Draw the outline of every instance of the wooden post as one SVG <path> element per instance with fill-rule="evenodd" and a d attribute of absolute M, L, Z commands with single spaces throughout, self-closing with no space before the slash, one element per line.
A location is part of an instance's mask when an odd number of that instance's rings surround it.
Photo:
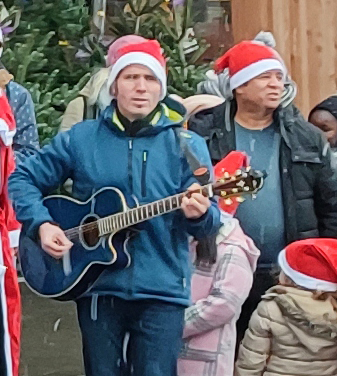
<path fill-rule="evenodd" d="M 232 24 L 235 43 L 245 39 L 252 39 L 261 30 L 273 32 L 276 42 L 276 48 L 283 58 L 292 77 L 298 86 L 298 94 L 296 102 L 303 114 L 307 116 L 311 108 L 327 97 L 337 92 L 337 0 L 232 0 Z"/>

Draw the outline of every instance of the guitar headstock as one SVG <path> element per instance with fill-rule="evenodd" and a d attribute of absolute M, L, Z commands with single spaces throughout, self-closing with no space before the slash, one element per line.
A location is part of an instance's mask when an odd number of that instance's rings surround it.
<path fill-rule="evenodd" d="M 237 170 L 235 174 L 230 174 L 224 170 L 223 177 L 217 180 L 213 185 L 213 194 L 226 199 L 237 195 L 237 201 L 240 201 L 240 197 L 244 195 L 255 195 L 262 187 L 264 183 L 264 178 L 266 177 L 266 173 L 257 170 L 253 170 L 250 166 L 248 167 Z"/>

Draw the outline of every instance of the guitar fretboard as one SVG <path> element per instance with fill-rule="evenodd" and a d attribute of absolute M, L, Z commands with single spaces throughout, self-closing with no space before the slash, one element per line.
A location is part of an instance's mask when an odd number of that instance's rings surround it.
<path fill-rule="evenodd" d="M 127 210 L 126 212 L 122 212 L 97 220 L 99 236 L 107 235 L 113 232 L 116 232 L 129 227 L 153 218 L 176 210 L 181 208 L 182 198 L 186 196 L 186 192 L 175 195 L 147 204 L 139 206 L 135 208 Z M 202 191 L 207 193 L 208 197 L 212 196 L 212 184 L 209 184 L 202 187 Z"/>

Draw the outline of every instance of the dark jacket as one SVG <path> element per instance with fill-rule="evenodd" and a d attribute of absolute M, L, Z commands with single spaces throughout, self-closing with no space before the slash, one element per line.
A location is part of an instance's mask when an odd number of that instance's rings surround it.
<path fill-rule="evenodd" d="M 274 120 L 280 128 L 281 139 L 280 152 L 280 168 L 285 219 L 286 237 L 287 243 L 300 239 L 315 237 L 337 237 L 337 172 L 331 150 L 321 131 L 304 120 L 294 106 L 288 108 L 275 110 Z M 213 164 L 215 164 L 230 152 L 236 148 L 235 139 L 234 117 L 236 110 L 236 105 L 235 101 L 225 103 L 198 113 L 190 119 L 188 127 L 206 140 Z"/>
<path fill-rule="evenodd" d="M 99 119 L 86 121 L 75 126 L 69 131 L 58 134 L 51 143 L 19 165 L 10 178 L 9 189 L 18 218 L 22 222 L 28 233 L 34 234 L 41 224 L 53 220 L 41 199 L 68 178 L 72 178 L 74 196 L 83 201 L 87 199 L 96 191 L 104 187 L 116 187 L 127 196 L 134 195 L 141 204 L 155 201 L 184 191 L 196 180 L 180 147 L 180 142 L 176 135 L 175 128 L 180 127 L 184 117 L 179 113 L 183 107 L 172 100 L 162 107 L 155 124 L 142 128 L 133 138 L 127 135 L 115 114 L 115 108 L 111 106 L 107 108 Z M 129 268 L 116 271 L 105 270 L 92 289 L 93 293 L 114 295 L 126 300 L 157 299 L 185 305 L 189 305 L 190 287 L 190 273 L 188 235 L 200 238 L 217 232 L 220 226 L 220 213 L 215 202 L 200 219 L 187 219 L 181 211 L 172 212 L 152 219 L 144 223 L 144 231 L 141 231 L 126 244 L 132 260 Z M 202 164 L 212 168 L 205 141 L 193 132 L 183 131 L 191 148 Z"/>

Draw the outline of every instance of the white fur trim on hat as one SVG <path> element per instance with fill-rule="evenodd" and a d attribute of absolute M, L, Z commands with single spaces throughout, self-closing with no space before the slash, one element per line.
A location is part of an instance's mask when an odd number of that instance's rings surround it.
<path fill-rule="evenodd" d="M 272 70 L 280 70 L 285 78 L 286 74 L 286 70 L 284 65 L 277 59 L 272 58 L 270 59 L 264 59 L 256 62 L 247 66 L 236 73 L 230 78 L 230 86 L 231 90 L 233 90 L 244 84 L 254 78 L 265 72 Z"/>
<path fill-rule="evenodd" d="M 112 67 L 108 80 L 108 88 L 111 88 L 112 85 L 120 72 L 126 67 L 133 64 L 139 64 L 145 66 L 151 70 L 161 83 L 161 101 L 166 96 L 167 86 L 166 79 L 167 81 L 165 69 L 156 58 L 144 52 L 130 52 L 120 57 Z"/>
<path fill-rule="evenodd" d="M 333 292 L 337 291 L 337 284 L 332 282 L 321 280 L 301 273 L 291 268 L 286 259 L 286 251 L 282 250 L 279 254 L 278 258 L 278 262 L 280 267 L 287 277 L 288 277 L 292 280 L 299 286 L 312 290 L 322 291 L 327 292 Z"/>

